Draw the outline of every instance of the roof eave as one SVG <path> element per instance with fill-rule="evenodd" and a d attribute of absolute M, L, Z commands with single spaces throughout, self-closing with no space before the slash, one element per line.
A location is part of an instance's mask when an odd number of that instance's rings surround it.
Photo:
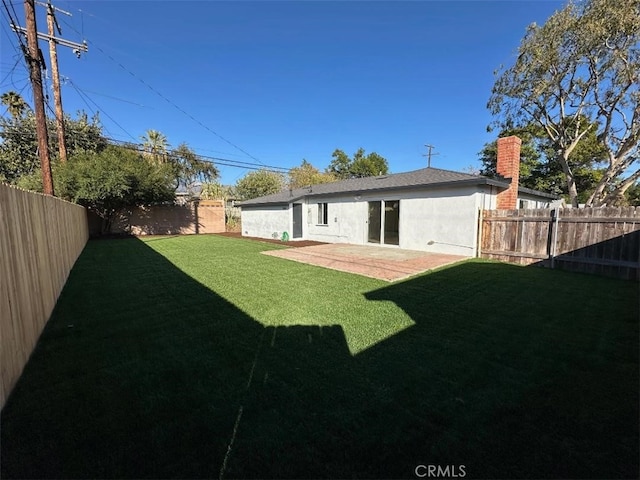
<path fill-rule="evenodd" d="M 384 191 L 388 191 L 420 189 L 431 189 L 448 187 L 452 186 L 487 185 L 508 188 L 510 184 L 510 181 L 501 180 L 484 177 L 479 177 L 462 180 L 454 180 L 442 182 L 428 183 L 421 183 L 408 185 L 392 186 L 385 186 L 376 188 L 352 189 L 342 191 L 326 192 L 308 192 L 291 197 L 287 199 L 271 200 L 256 202 L 250 201 L 238 203 L 239 207 L 286 205 L 307 197 L 321 197 L 347 195 L 355 194 L 374 193 Z"/>
<path fill-rule="evenodd" d="M 302 199 L 306 195 L 300 195 L 292 197 L 287 199 L 275 200 L 270 200 L 258 202 L 253 202 L 250 200 L 243 202 L 236 203 L 236 206 L 241 207 L 261 206 L 266 205 L 266 206 L 283 205 L 287 205 L 292 202 Z"/>
<path fill-rule="evenodd" d="M 410 185 L 392 186 L 380 187 L 376 188 L 358 189 L 347 190 L 338 192 L 313 192 L 302 196 L 304 197 L 338 196 L 342 195 L 373 193 L 384 191 L 424 189 L 440 188 L 454 186 L 483 185 L 490 185 L 504 188 L 508 188 L 510 182 L 501 181 L 488 178 L 479 177 L 481 178 L 473 178 L 465 180 L 454 180 L 443 182 L 414 184 Z"/>

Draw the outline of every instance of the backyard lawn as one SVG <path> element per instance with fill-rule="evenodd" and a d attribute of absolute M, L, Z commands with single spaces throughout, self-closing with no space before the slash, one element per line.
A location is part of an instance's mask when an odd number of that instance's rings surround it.
<path fill-rule="evenodd" d="M 72 271 L 52 317 L 1 416 L 1 478 L 415 478 L 432 464 L 472 478 L 636 478 L 639 467 L 639 300 L 637 283 L 542 269 L 471 260 L 394 284 L 263 255 L 259 252 L 283 246 L 203 234 L 199 236 L 90 241 Z"/>

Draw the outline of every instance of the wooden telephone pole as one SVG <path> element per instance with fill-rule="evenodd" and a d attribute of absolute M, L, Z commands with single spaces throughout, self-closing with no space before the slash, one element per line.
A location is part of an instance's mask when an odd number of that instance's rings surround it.
<path fill-rule="evenodd" d="M 67 153 L 65 135 L 65 129 L 63 113 L 58 66 L 56 43 L 54 39 L 54 23 L 57 28 L 60 35 L 61 31 L 54 14 L 54 8 L 50 1 L 47 5 L 47 20 L 49 40 L 49 47 L 53 85 L 58 138 L 59 155 L 61 162 L 67 162 Z"/>
<path fill-rule="evenodd" d="M 38 142 L 38 150 L 41 166 L 43 185 L 43 190 L 46 195 L 54 195 L 54 191 L 48 147 L 48 140 L 41 72 L 40 55 L 36 22 L 35 9 L 34 0 L 25 0 L 24 4 L 26 25 L 26 31 L 28 50 L 25 55 L 29 66 L 30 76 L 34 94 L 34 102 L 36 125 L 36 130 Z"/>
<path fill-rule="evenodd" d="M 79 57 L 81 52 L 87 52 L 88 50 L 86 43 L 77 43 L 55 36 L 54 28 L 56 28 L 60 34 L 61 30 L 55 17 L 55 11 L 71 16 L 70 13 L 53 6 L 50 0 L 46 4 L 32 0 L 25 0 L 25 12 L 27 20 L 27 28 L 12 25 L 12 29 L 17 32 L 24 33 L 29 37 L 29 28 L 35 29 L 35 45 L 38 55 L 36 59 L 38 71 L 38 78 L 41 78 L 41 66 L 38 60 L 41 58 L 37 43 L 37 39 L 46 40 L 49 42 L 49 46 L 54 93 L 54 97 L 60 160 L 65 163 L 67 157 L 64 120 L 62 105 L 60 84 L 57 55 L 57 44 L 67 47 L 72 48 L 75 54 Z M 48 34 L 37 32 L 35 20 L 35 2 L 47 8 L 47 14 Z M 30 28 L 29 18 L 33 18 L 33 24 Z M 40 79 L 40 92 L 42 97 L 42 83 Z M 36 121 L 38 124 L 37 106 L 36 108 Z M 46 120 L 44 126 L 46 132 Z"/>

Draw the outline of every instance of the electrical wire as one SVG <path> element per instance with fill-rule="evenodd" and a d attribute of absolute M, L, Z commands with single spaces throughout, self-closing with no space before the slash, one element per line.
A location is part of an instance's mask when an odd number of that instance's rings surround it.
<path fill-rule="evenodd" d="M 265 165 L 248 162 L 244 162 L 236 160 L 199 154 L 194 151 L 195 156 L 198 160 L 212 164 L 216 166 L 222 166 L 242 169 L 247 170 L 263 170 L 280 174 L 287 174 L 290 170 L 289 168 Z M 108 144 L 125 148 L 142 153 L 146 151 L 143 144 L 112 138 L 113 137 L 101 136 L 106 140 Z M 27 133 L 22 134 L 18 134 L 12 135 L 32 140 L 34 136 Z M 54 118 L 55 112 L 48 102 L 44 104 Z M 165 153 L 170 154 L 176 153 L 176 149 L 168 149 Z M 49 131 L 49 138 L 55 138 L 55 134 Z"/>
<path fill-rule="evenodd" d="M 11 68 L 10 70 L 5 77 L 4 76 L 2 80 L 0 80 L 0 86 L 2 86 L 7 79 L 11 76 L 20 62 L 20 58 L 18 58 Z"/>
<path fill-rule="evenodd" d="M 135 78 L 141 83 L 176 109 L 208 131 L 236 149 L 257 162 L 257 163 L 198 154 L 195 155 L 200 160 L 217 165 L 252 170 L 265 170 L 281 174 L 289 172 L 290 168 L 267 165 L 237 145 L 228 140 L 201 122 L 162 94 L 103 50 L 93 42 L 89 42 L 95 48 L 126 72 Z M 114 119 L 71 80 L 67 79 L 68 83 L 72 86 L 92 114 L 97 114 L 88 102 L 90 102 L 135 142 L 136 138 L 132 135 Z M 108 137 L 104 137 L 111 143 L 139 151 L 144 151 L 142 145 L 127 142 Z M 1 0 L 11 25 L 18 25 L 8 8 L 6 0 Z M 24 55 L 28 54 L 27 48 L 23 41 L 20 32 L 15 32 Z M 3 82 L 11 75 L 20 62 L 20 58 L 24 58 L 22 53 L 9 72 L 2 81 Z M 45 105 L 55 118 L 55 113 L 50 104 L 49 94 L 45 94 Z M 68 23 L 63 22 L 77 33 L 83 36 L 78 30 Z M 12 2 L 9 2 L 16 18 L 18 17 Z M 113 135 L 106 127 L 102 126 L 111 137 Z M 27 83 L 20 89 L 19 94 L 27 87 Z M 17 52 L 17 46 L 13 44 L 14 48 Z"/>
<path fill-rule="evenodd" d="M 288 173 L 290 169 L 289 168 L 246 162 L 230 159 L 199 154 L 194 152 L 196 156 L 199 160 L 204 161 L 218 165 L 254 170 L 265 170 L 283 174 Z M 119 146 L 142 152 L 145 152 L 143 145 L 138 143 L 134 144 L 125 141 L 107 137 L 104 138 L 110 143 Z M 175 153 L 176 149 L 168 149 L 167 154 Z"/>
<path fill-rule="evenodd" d="M 73 87 L 80 96 L 83 95 L 96 106 L 97 110 L 101 112 L 108 118 L 129 137 L 136 141 L 134 136 L 132 135 L 123 127 L 112 117 L 93 100 L 84 92 L 69 78 L 67 78 L 67 82 Z"/>
<path fill-rule="evenodd" d="M 7 6 L 6 0 L 2 0 L 2 2 L 6 12 L 11 25 L 17 27 L 19 24 L 17 20 L 18 16 L 13 3 L 9 2 L 15 16 L 15 20 Z M 22 36 L 19 31 L 15 31 L 19 43 L 23 53 L 26 57 L 28 54 L 28 50 L 27 46 L 23 42 Z"/>
<path fill-rule="evenodd" d="M 102 49 L 92 41 L 86 40 L 86 42 L 96 49 L 119 67 L 137 80 L 154 93 L 176 109 L 206 130 L 208 131 L 223 141 L 257 162 L 264 165 L 260 160 L 224 137 L 194 117 L 153 87 L 148 83 Z M 68 26 L 80 34 L 73 26 L 65 22 Z"/>

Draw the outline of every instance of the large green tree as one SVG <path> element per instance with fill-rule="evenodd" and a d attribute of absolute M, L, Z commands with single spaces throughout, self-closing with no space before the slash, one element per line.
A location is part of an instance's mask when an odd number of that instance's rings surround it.
<path fill-rule="evenodd" d="M 305 159 L 304 158 L 300 166 L 291 168 L 289 172 L 289 187 L 293 189 L 300 188 L 312 185 L 333 182 L 337 180 L 334 174 L 320 171 Z"/>
<path fill-rule="evenodd" d="M 236 182 L 235 190 L 239 200 L 247 200 L 271 194 L 277 193 L 283 190 L 286 184 L 284 176 L 279 173 L 263 169 L 254 171 L 248 173 Z"/>
<path fill-rule="evenodd" d="M 20 177 L 31 174 L 40 168 L 40 162 L 37 151 L 38 147 L 35 122 L 35 115 L 28 109 L 24 114 L 16 116 L 0 118 L 0 181 L 11 183 L 17 183 Z M 103 135 L 99 117 L 96 115 L 90 119 L 85 112 L 80 111 L 75 119 L 65 115 L 65 137 L 69 156 L 82 151 L 99 152 L 107 146 L 107 141 Z M 55 160 L 58 150 L 58 140 L 54 119 L 47 119 L 49 135 L 49 148 Z"/>
<path fill-rule="evenodd" d="M 522 127 L 534 123 L 542 128 L 554 152 L 555 160 L 562 170 L 567 192 L 573 205 L 578 205 L 579 195 L 572 153 L 594 131 L 597 139 L 606 150 L 606 163 L 601 177 L 585 202 L 589 205 L 616 204 L 640 176 L 638 165 L 640 130 L 640 3 L 636 0 L 587 0 L 579 2 L 571 2 L 553 15 L 541 26 L 531 24 L 520 45 L 518 55 L 513 65 L 498 72 L 488 106 L 497 119 L 493 125 L 502 128 Z"/>
<path fill-rule="evenodd" d="M 189 189 L 195 181 L 208 182 L 213 180 L 217 177 L 219 173 L 213 162 L 204 159 L 198 155 L 184 142 L 173 149 L 169 149 L 169 143 L 166 136 L 161 132 L 156 130 L 150 129 L 140 138 L 143 140 L 142 146 L 142 150 L 146 158 L 153 163 L 160 164 L 168 164 L 174 174 L 176 190 L 181 185 Z"/>
<path fill-rule="evenodd" d="M 499 137 L 515 135 L 522 139 L 520 169 L 520 186 L 564 196 L 569 198 L 563 171 L 557 159 L 556 152 L 544 131 L 539 125 L 531 124 L 521 128 L 507 129 L 500 132 Z M 606 150 L 597 139 L 593 128 L 572 152 L 569 158 L 571 163 L 577 189 L 579 202 L 584 203 L 595 189 L 603 174 L 603 165 L 606 159 Z M 482 163 L 481 175 L 496 177 L 496 165 L 497 155 L 496 140 L 486 144 L 478 154 Z"/>
<path fill-rule="evenodd" d="M 344 179 L 371 176 L 385 175 L 389 172 L 387 159 L 374 152 L 366 155 L 364 148 L 359 148 L 351 158 L 343 151 L 339 149 L 335 150 L 332 155 L 333 159 L 327 168 L 326 173 L 333 175 L 340 180 Z"/>
<path fill-rule="evenodd" d="M 185 143 L 181 143 L 178 147 L 166 153 L 163 157 L 173 173 L 175 182 L 175 189 L 182 185 L 189 189 L 195 181 L 207 182 L 212 181 L 218 177 L 219 172 L 214 163 L 203 159 L 199 156 Z"/>
<path fill-rule="evenodd" d="M 114 219 L 126 209 L 138 206 L 174 200 L 174 177 L 169 164 L 156 164 L 146 161 L 139 152 L 117 146 L 110 146 L 100 152 L 83 151 L 70 156 L 67 162 L 57 164 L 54 171 L 55 192 L 61 197 L 84 206 L 97 214 L 103 220 L 102 233 L 109 233 Z"/>

